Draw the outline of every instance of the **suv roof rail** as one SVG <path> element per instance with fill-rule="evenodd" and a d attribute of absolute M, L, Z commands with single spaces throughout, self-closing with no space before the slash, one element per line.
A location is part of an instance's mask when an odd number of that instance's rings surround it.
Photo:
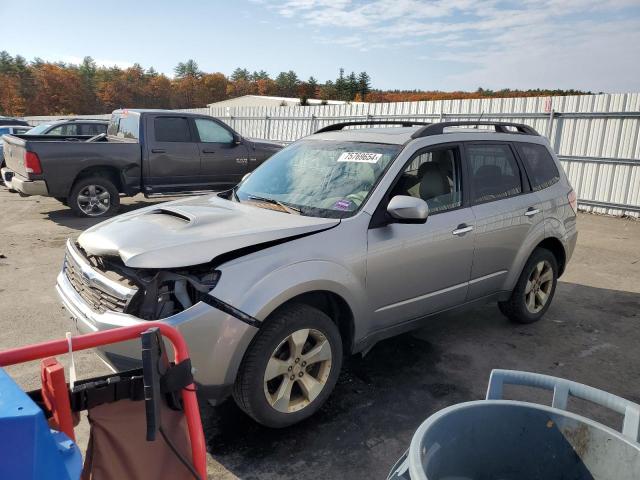
<path fill-rule="evenodd" d="M 351 121 L 335 123 L 324 127 L 314 132 L 316 134 L 325 132 L 342 130 L 344 127 L 351 126 L 381 125 L 399 125 L 405 127 L 409 127 L 418 125 L 425 126 L 433 125 L 429 122 L 413 121 L 389 120 L 367 120 L 365 121 Z"/>
<path fill-rule="evenodd" d="M 92 121 L 109 122 L 109 119 L 89 118 L 61 118 L 55 121 L 59 121 L 78 122 L 81 121 Z"/>
<path fill-rule="evenodd" d="M 445 128 L 457 126 L 476 126 L 480 125 L 487 126 L 494 126 L 496 133 L 515 133 L 535 136 L 539 136 L 539 133 L 531 127 L 525 124 L 509 122 L 489 121 L 449 121 L 447 122 L 441 122 L 428 125 L 418 130 L 412 134 L 412 138 L 417 138 L 443 134 Z M 506 127 L 511 127 L 516 129 L 516 132 L 507 129 Z"/>

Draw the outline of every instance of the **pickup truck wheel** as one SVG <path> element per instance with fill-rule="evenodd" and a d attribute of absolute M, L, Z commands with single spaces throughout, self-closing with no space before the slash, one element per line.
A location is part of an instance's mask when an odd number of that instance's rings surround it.
<path fill-rule="evenodd" d="M 112 215 L 118 210 L 120 202 L 119 193 L 112 181 L 105 177 L 99 176 L 93 176 L 78 180 L 73 187 L 70 195 L 68 199 L 68 204 L 75 214 L 82 217 L 98 217 Z"/>
<path fill-rule="evenodd" d="M 342 341 L 336 324 L 322 311 L 304 304 L 292 304 L 275 313 L 265 324 L 258 333 L 244 358 L 234 386 L 233 396 L 239 407 L 260 424 L 274 428 L 286 427 L 307 418 L 317 411 L 327 399 L 336 384 L 342 361 Z"/>
<path fill-rule="evenodd" d="M 533 323 L 541 319 L 549 307 L 556 289 L 558 274 L 558 266 L 556 258 L 549 250 L 542 248 L 537 248 L 530 256 L 513 291 L 509 300 L 498 303 L 500 311 L 513 322 L 524 324 Z"/>

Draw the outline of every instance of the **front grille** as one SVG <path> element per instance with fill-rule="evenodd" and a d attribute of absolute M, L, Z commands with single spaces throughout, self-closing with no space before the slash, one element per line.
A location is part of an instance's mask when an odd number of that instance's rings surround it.
<path fill-rule="evenodd" d="M 67 278 L 75 290 L 90 307 L 96 312 L 103 313 L 107 311 L 119 312 L 123 313 L 130 299 L 125 296 L 116 295 L 107 291 L 96 282 L 92 281 L 88 276 L 83 274 L 82 267 L 78 264 L 70 253 L 66 252 L 65 256 L 64 269 Z"/>

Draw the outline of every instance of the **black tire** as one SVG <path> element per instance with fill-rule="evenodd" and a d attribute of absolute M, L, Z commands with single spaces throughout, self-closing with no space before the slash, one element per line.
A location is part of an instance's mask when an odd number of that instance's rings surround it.
<path fill-rule="evenodd" d="M 274 428 L 283 428 L 301 421 L 314 414 L 328 398 L 334 387 L 338 378 L 342 363 L 342 341 L 338 327 L 324 312 L 305 304 L 292 304 L 284 307 L 274 313 L 267 321 L 253 340 L 243 360 L 234 386 L 233 395 L 235 401 L 240 408 L 260 424 Z M 312 329 L 322 334 L 331 347 L 331 362 L 324 386 L 318 395 L 299 410 L 287 413 L 278 410 L 268 402 L 265 390 L 265 372 L 269 360 L 278 347 L 293 333 L 303 329 Z M 291 391 L 293 396 L 297 387 L 302 393 L 301 383 L 296 379 Z M 276 381 L 287 381 L 288 373 L 281 377 L 276 377 Z M 315 367 L 307 365 L 307 370 Z"/>
<path fill-rule="evenodd" d="M 503 302 L 498 302 L 499 309 L 505 316 L 515 323 L 526 324 L 534 323 L 543 317 L 552 302 L 557 283 L 558 275 L 558 265 L 557 260 L 551 251 L 542 248 L 537 248 L 531 255 L 527 262 L 509 299 Z M 545 303 L 541 305 L 539 310 L 534 312 L 527 305 L 527 285 L 537 265 L 544 261 L 550 267 L 552 274 L 550 286 Z M 537 302 L 536 298 L 533 302 Z"/>
<path fill-rule="evenodd" d="M 112 180 L 105 176 L 97 175 L 81 178 L 75 183 L 67 200 L 68 205 L 77 216 L 92 218 L 109 216 L 114 214 L 119 210 L 120 202 L 119 193 Z M 94 214 L 90 214 L 83 210 L 79 204 L 78 199 L 82 191 L 92 185 L 100 188 L 101 192 L 107 192 L 109 195 L 109 203 L 107 208 L 103 211 L 96 207 Z"/>

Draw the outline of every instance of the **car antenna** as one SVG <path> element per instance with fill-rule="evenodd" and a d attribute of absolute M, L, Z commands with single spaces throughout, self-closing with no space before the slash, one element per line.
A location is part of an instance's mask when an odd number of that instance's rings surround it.
<path fill-rule="evenodd" d="M 475 127 L 473 128 L 478 129 L 479 125 L 480 122 L 484 114 L 484 111 L 482 111 L 479 118 L 478 117 L 478 122 L 475 126 Z"/>

